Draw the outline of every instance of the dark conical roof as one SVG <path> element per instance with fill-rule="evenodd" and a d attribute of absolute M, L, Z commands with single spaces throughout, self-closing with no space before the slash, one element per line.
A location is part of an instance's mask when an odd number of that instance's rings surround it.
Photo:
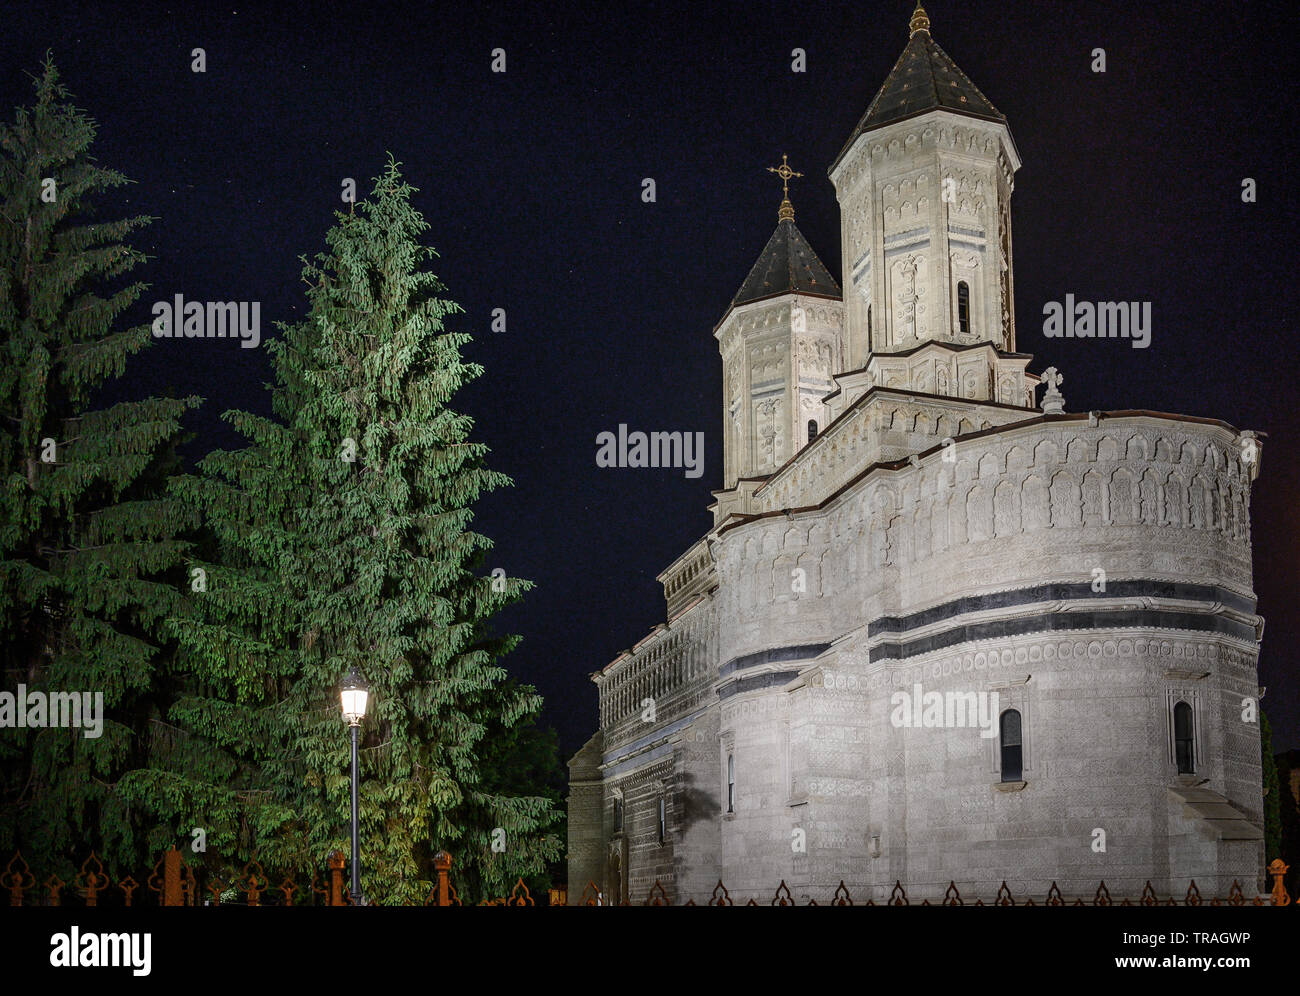
<path fill-rule="evenodd" d="M 775 295 L 787 293 L 804 293 L 839 299 L 841 294 L 838 284 L 810 246 L 791 217 L 782 219 L 730 305 L 735 307 Z"/>
<path fill-rule="evenodd" d="M 922 20 L 913 19 L 911 36 L 903 52 L 832 166 L 837 165 L 857 139 L 867 131 L 935 109 L 942 109 L 978 118 L 1006 123 L 1006 119 L 930 36 L 928 20 L 918 6 Z"/>

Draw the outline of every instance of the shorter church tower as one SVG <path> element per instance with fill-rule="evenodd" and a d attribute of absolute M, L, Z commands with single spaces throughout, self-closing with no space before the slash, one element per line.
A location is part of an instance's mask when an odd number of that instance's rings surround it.
<path fill-rule="evenodd" d="M 724 407 L 724 487 L 736 488 L 738 481 L 772 474 L 812 440 L 827 422 L 822 400 L 833 388 L 832 375 L 843 368 L 842 309 L 839 286 L 797 227 L 788 193 L 789 178 L 803 175 L 790 169 L 783 156 L 782 166 L 769 169 L 783 179 L 784 191 L 776 228 L 714 333 L 723 359 Z"/>

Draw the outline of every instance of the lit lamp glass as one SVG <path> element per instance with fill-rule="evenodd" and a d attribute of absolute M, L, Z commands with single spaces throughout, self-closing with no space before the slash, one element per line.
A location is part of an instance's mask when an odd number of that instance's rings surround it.
<path fill-rule="evenodd" d="M 353 726 L 359 725 L 365 714 L 368 700 L 368 687 L 354 667 L 344 679 L 341 691 L 342 712 L 345 719 Z"/>

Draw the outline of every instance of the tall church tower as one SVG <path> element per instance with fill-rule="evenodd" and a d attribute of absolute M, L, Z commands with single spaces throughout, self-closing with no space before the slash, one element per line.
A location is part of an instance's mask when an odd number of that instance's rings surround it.
<path fill-rule="evenodd" d="M 1035 378 L 1024 373 L 1029 357 L 1016 354 L 1009 196 L 1020 160 L 1005 118 L 933 40 L 927 15 L 918 3 L 909 25 L 910 36 L 905 49 L 829 171 L 841 206 L 846 356 L 836 414 L 873 386 L 896 387 L 926 393 L 1032 407 Z"/>
<path fill-rule="evenodd" d="M 723 360 L 724 408 L 724 487 L 732 490 L 741 481 L 771 474 L 811 441 L 826 424 L 822 398 L 833 389 L 832 375 L 843 368 L 841 289 L 795 224 L 794 210 L 788 196 L 788 179 L 802 175 L 791 170 L 783 158 L 782 166 L 769 169 L 784 181 L 784 196 L 778 211 L 778 225 L 714 332 Z"/>

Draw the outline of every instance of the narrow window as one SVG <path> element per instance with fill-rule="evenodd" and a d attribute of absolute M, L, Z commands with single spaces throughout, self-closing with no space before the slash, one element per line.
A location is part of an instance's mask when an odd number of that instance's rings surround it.
<path fill-rule="evenodd" d="M 665 844 L 666 840 L 666 803 L 665 798 L 661 796 L 658 802 L 658 841 L 661 846 Z"/>
<path fill-rule="evenodd" d="M 623 831 L 623 801 L 619 796 L 614 796 L 613 803 L 614 830 L 615 834 Z"/>
<path fill-rule="evenodd" d="M 734 813 L 735 791 L 735 770 L 734 755 L 729 754 L 727 764 L 727 813 Z"/>
<path fill-rule="evenodd" d="M 867 325 L 868 335 L 870 339 L 870 336 L 872 325 L 872 307 L 869 303 L 868 307 L 867 318 Z"/>
<path fill-rule="evenodd" d="M 1017 710 L 1011 709 L 1003 712 L 1000 718 L 1000 744 L 1001 782 L 1016 782 L 1022 780 L 1023 766 L 1021 723 L 1021 715 Z"/>
<path fill-rule="evenodd" d="M 818 436 L 818 424 L 816 420 L 809 420 L 807 424 L 808 442 L 811 443 Z"/>
<path fill-rule="evenodd" d="M 964 280 L 958 283 L 958 315 L 960 332 L 965 335 L 970 333 L 970 325 L 969 286 Z"/>
<path fill-rule="evenodd" d="M 1183 774 L 1190 774 L 1194 772 L 1193 725 L 1191 707 L 1187 702 L 1179 701 L 1174 708 L 1175 755 L 1178 773 Z"/>

